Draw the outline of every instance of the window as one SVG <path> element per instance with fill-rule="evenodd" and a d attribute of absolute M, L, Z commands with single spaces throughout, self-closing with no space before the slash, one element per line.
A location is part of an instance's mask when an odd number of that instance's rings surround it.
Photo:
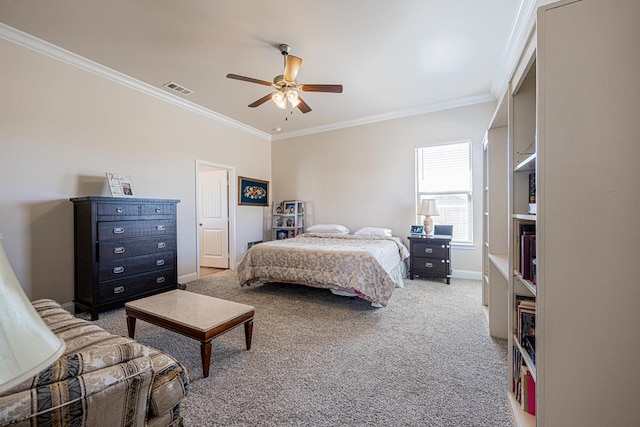
<path fill-rule="evenodd" d="M 440 215 L 433 217 L 434 224 L 444 224 L 453 225 L 453 242 L 460 243 L 472 243 L 472 196 L 471 141 L 465 141 L 416 148 L 416 206 L 420 205 L 421 200 L 428 198 L 436 199 Z"/>

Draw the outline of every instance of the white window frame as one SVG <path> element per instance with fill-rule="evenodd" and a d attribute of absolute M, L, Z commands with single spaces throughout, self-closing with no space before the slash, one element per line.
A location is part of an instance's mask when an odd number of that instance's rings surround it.
<path fill-rule="evenodd" d="M 429 198 L 435 198 L 445 195 L 467 195 L 468 210 L 467 225 L 468 232 L 466 238 L 460 238 L 460 232 L 456 233 L 456 228 L 454 224 L 454 235 L 452 243 L 463 245 L 473 245 L 473 180 L 473 146 L 471 140 L 461 140 L 439 143 L 421 145 L 416 147 L 414 156 L 416 205 L 415 206 L 417 225 L 422 223 L 423 217 L 417 214 L 418 208 L 422 199 Z M 467 144 L 469 156 L 469 179 L 468 188 L 454 188 L 444 191 L 420 191 L 420 175 L 422 171 L 422 166 L 418 164 L 420 156 L 419 152 L 424 149 L 455 144 L 463 144 Z M 447 224 L 447 220 L 440 216 L 433 216 L 434 224 Z"/>

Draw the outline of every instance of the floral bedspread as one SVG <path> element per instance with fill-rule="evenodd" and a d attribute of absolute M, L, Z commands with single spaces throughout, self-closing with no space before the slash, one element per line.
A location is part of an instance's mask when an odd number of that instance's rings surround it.
<path fill-rule="evenodd" d="M 267 242 L 252 246 L 239 264 L 237 272 L 240 285 L 246 285 L 256 281 L 265 282 L 284 282 L 331 289 L 340 292 L 354 293 L 360 297 L 374 303 L 386 306 L 395 287 L 402 286 L 402 267 L 410 252 L 398 237 L 378 237 L 305 233 L 294 238 Z"/>

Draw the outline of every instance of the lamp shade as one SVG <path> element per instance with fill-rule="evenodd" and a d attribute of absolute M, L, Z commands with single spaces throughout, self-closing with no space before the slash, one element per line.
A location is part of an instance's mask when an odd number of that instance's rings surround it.
<path fill-rule="evenodd" d="M 435 199 L 423 199 L 419 207 L 418 214 L 426 216 L 439 216 L 440 214 L 438 209 L 437 204 Z"/>
<path fill-rule="evenodd" d="M 12 269 L 2 245 L 2 237 L 0 233 L 0 393 L 4 392 L 48 367 L 60 357 L 65 349 L 64 341 L 58 338 L 47 326 L 35 310 L 24 293 Z"/>

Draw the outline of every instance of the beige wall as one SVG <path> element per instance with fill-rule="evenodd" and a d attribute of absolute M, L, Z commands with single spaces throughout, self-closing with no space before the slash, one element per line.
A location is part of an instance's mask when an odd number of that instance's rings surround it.
<path fill-rule="evenodd" d="M 473 145 L 474 213 L 474 248 L 453 247 L 452 259 L 454 274 L 480 278 L 481 265 L 482 141 L 488 122 L 495 108 L 495 102 L 482 104 L 371 124 L 272 142 L 272 156 L 273 200 L 298 199 L 307 201 L 307 224 L 326 223 L 340 223 L 354 231 L 361 226 L 382 226 L 392 228 L 395 235 L 406 238 L 410 226 L 418 220 L 415 215 L 415 147 L 424 145 L 461 140 L 471 140 Z"/>
<path fill-rule="evenodd" d="M 73 210 L 68 198 L 89 195 L 109 195 L 105 182 L 105 171 L 131 175 L 136 196 L 181 199 L 178 208 L 178 275 L 184 277 L 196 273 L 195 187 L 196 175 L 195 159 L 234 167 L 238 175 L 270 180 L 270 142 L 266 140 L 178 107 L 4 40 L 0 39 L 0 190 L 0 231 L 4 236 L 3 244 L 12 265 L 25 291 L 32 299 L 46 297 L 69 303 L 73 298 Z M 264 208 L 239 206 L 233 198 L 229 203 L 236 211 L 237 257 L 241 256 L 248 241 L 263 239 Z"/>

